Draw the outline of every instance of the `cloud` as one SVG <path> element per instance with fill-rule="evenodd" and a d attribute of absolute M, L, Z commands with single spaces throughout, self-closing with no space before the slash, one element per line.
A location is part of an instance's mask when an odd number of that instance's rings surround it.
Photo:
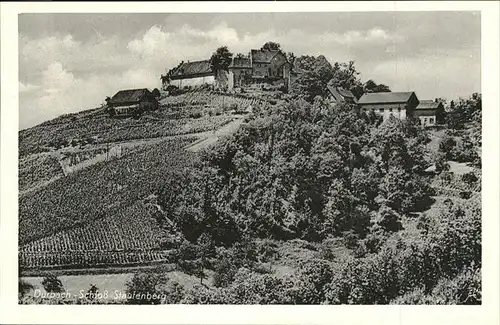
<path fill-rule="evenodd" d="M 389 85 L 393 91 L 402 91 L 415 90 L 420 99 L 432 99 L 438 97 L 443 97 L 450 100 L 469 95 L 473 92 L 481 92 L 481 74 L 480 49 L 469 49 L 467 50 L 436 52 L 428 52 L 417 57 L 403 58 L 393 61 L 388 61 L 377 64 L 371 71 L 371 75 L 377 82 Z"/>
<path fill-rule="evenodd" d="M 77 39 L 74 34 L 64 31 L 48 37 L 38 37 L 21 33 L 19 41 L 20 95 L 20 127 L 29 127 L 58 115 L 96 107 L 108 96 L 113 96 L 119 89 L 146 87 L 151 89 L 160 86 L 160 74 L 176 65 L 182 60 L 195 60 L 208 59 L 218 46 L 227 45 L 233 53 L 248 53 L 250 49 L 259 47 L 268 41 L 278 41 L 284 50 L 300 55 L 304 54 L 315 55 L 323 54 L 331 62 L 345 62 L 353 59 L 364 80 L 373 79 L 378 83 L 385 83 L 395 90 L 415 90 L 424 97 L 451 96 L 459 93 L 466 94 L 473 88 L 476 92 L 480 84 L 480 47 L 469 46 L 476 35 L 471 32 L 466 33 L 467 42 L 461 45 L 460 40 L 452 25 L 443 29 L 446 37 L 441 36 L 428 26 L 421 27 L 418 33 L 409 26 L 398 23 L 397 28 L 389 28 L 386 22 L 358 24 L 337 29 L 327 24 L 319 24 L 315 30 L 305 28 L 276 28 L 272 23 L 262 27 L 254 23 L 260 20 L 247 16 L 247 24 L 253 28 L 242 29 L 237 18 L 233 16 L 231 25 L 220 17 L 212 21 L 205 19 L 204 24 L 188 24 L 188 16 L 173 22 L 156 23 L 136 33 L 119 33 L 103 36 L 99 31 L 84 39 Z M 413 20 L 420 22 L 420 16 Z M 178 16 L 171 16 L 171 20 Z"/>
<path fill-rule="evenodd" d="M 30 84 L 25 84 L 21 82 L 19 82 L 19 92 L 22 93 L 28 93 L 36 90 L 40 88 L 40 86 L 38 86 Z"/>
<path fill-rule="evenodd" d="M 355 46 L 365 46 L 375 44 L 384 44 L 402 41 L 402 38 L 385 30 L 376 27 L 372 29 L 364 31 L 354 30 L 348 31 L 342 34 L 333 33 L 331 34 L 324 34 L 323 39 L 327 41 L 332 43 L 336 43 L 340 45 Z"/>

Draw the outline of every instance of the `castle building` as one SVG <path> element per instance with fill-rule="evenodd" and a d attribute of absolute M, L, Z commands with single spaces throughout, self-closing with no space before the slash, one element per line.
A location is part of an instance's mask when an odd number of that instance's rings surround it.
<path fill-rule="evenodd" d="M 256 49 L 252 49 L 248 56 L 238 56 L 233 58 L 228 68 L 227 73 L 222 74 L 216 78 L 215 74 L 211 69 L 209 60 L 181 62 L 178 66 L 167 72 L 168 77 L 162 76 L 164 90 L 169 85 L 173 85 L 180 88 L 205 84 L 212 84 L 216 83 L 218 78 L 223 79 L 221 75 L 227 76 L 227 85 L 229 90 L 238 87 L 251 83 L 271 83 L 281 81 L 288 85 L 290 77 L 290 72 L 291 66 L 287 59 L 285 54 L 280 50 Z"/>

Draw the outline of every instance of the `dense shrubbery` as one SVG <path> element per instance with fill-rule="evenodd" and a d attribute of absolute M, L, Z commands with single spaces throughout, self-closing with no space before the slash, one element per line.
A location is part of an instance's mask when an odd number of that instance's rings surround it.
<path fill-rule="evenodd" d="M 437 219 L 420 218 L 421 241 L 387 241 L 391 234 L 402 229 L 401 216 L 428 209 L 434 193 L 423 171 L 428 165 L 425 145 L 429 140 L 426 134 L 410 120 L 402 121 L 391 119 L 383 123 L 357 112 L 350 107 L 331 107 L 318 98 L 313 105 L 301 101 L 275 106 L 271 111 L 254 111 L 255 117 L 248 125 L 203 154 L 204 163 L 201 169 L 192 174 L 179 175 L 178 179 L 167 184 L 160 196 L 160 203 L 182 228 L 187 239 L 194 242 L 205 233 L 218 245 L 225 245 L 226 254 L 213 267 L 215 289 L 197 287 L 187 291 L 183 301 L 189 303 L 205 303 L 384 304 L 437 297 L 445 292 L 455 292 L 447 298 L 460 303 L 472 303 L 480 300 L 477 278 L 463 271 L 472 265 L 475 271 L 481 266 L 480 224 L 481 216 L 476 203 L 466 208 L 449 205 Z M 351 260 L 337 264 L 325 249 L 319 255 L 334 261 L 319 260 L 302 265 L 295 276 L 282 278 L 262 271 L 254 241 L 242 242 L 244 238 L 304 239 L 310 242 L 332 237 L 342 237 L 344 244 L 352 253 Z M 462 181 L 474 183 L 474 175 L 467 175 Z M 473 298 L 463 298 L 464 292 L 473 292 Z M 441 304 L 452 301 L 435 299 Z"/>
<path fill-rule="evenodd" d="M 389 230 L 398 230 L 397 215 L 425 209 L 429 205 L 432 192 L 427 180 L 419 175 L 426 164 L 424 157 L 425 135 L 422 130 L 408 122 L 391 119 L 378 126 L 376 121 L 350 107 L 333 107 L 318 99 L 314 105 L 303 103 L 290 103 L 277 106 L 270 111 L 256 112 L 256 118 L 232 136 L 221 140 L 215 147 L 204 153 L 204 166 L 198 171 L 172 178 L 160 195 L 160 204 L 183 230 L 187 239 L 194 242 L 204 232 L 208 232 L 217 244 L 231 245 L 243 236 L 282 239 L 300 238 L 308 240 L 320 240 L 331 235 L 340 236 L 347 231 L 352 231 L 360 238 L 365 238 L 376 215 L 381 213 L 380 226 Z M 387 208 L 378 212 L 383 205 Z"/>

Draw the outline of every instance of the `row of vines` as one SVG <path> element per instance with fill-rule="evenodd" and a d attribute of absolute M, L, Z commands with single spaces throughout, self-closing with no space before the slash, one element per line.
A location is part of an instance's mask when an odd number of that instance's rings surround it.
<path fill-rule="evenodd" d="M 130 252 L 124 251 L 109 251 L 89 252 L 82 251 L 78 252 L 45 252 L 41 253 L 23 252 L 19 253 L 19 261 L 21 266 L 25 269 L 35 268 L 39 269 L 62 268 L 60 267 L 71 268 L 101 267 L 108 266 L 128 266 L 148 264 L 158 262 L 167 262 L 171 259 L 169 251 L 134 251 Z"/>
<path fill-rule="evenodd" d="M 115 160 L 98 163 L 94 167 L 77 171 L 70 176 L 59 179 L 44 187 L 42 191 L 35 191 L 19 198 L 19 242 L 21 246 L 68 229 L 84 226 L 95 220 L 115 214 L 151 194 L 169 178 L 177 170 L 185 168 L 196 162 L 194 156 L 183 149 L 187 144 L 193 142 L 194 138 L 164 140 L 156 144 L 139 149 L 134 153 Z"/>

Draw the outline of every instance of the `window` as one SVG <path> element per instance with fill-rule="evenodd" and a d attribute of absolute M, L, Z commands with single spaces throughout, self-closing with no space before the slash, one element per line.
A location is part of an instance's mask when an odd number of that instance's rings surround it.
<path fill-rule="evenodd" d="M 380 113 L 383 114 L 384 112 L 384 108 L 380 108 Z"/>
<path fill-rule="evenodd" d="M 434 118 L 429 118 L 429 124 L 434 124 Z"/>
<path fill-rule="evenodd" d="M 428 124 L 427 123 L 427 118 L 424 118 L 424 125 Z"/>

